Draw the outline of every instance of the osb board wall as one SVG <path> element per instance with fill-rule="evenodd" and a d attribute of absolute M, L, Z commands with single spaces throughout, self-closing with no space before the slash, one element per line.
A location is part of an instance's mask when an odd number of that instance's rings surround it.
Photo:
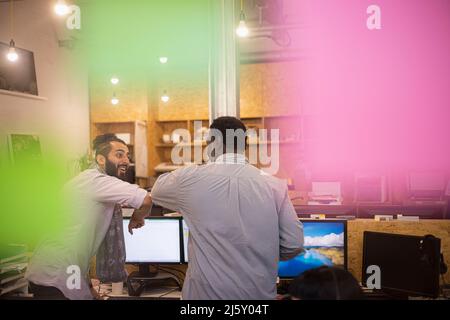
<path fill-rule="evenodd" d="M 300 90 L 296 81 L 291 81 L 294 74 L 298 69 L 298 62 L 278 62 L 280 63 L 250 64 L 240 66 L 240 116 L 244 118 L 271 116 L 280 116 L 296 114 L 300 114 Z M 161 96 L 166 89 L 170 99 L 169 103 L 164 103 L 159 99 L 157 120 L 162 121 L 202 119 L 209 119 L 209 103 L 208 74 L 207 70 L 200 70 L 195 74 L 184 72 L 178 72 L 172 76 L 165 75 L 165 79 L 159 82 L 159 92 Z"/>
<path fill-rule="evenodd" d="M 241 117 L 264 117 L 275 116 L 296 115 L 300 114 L 301 107 L 300 96 L 300 90 L 298 81 L 292 81 L 292 79 L 299 68 L 299 62 L 291 61 L 289 62 L 284 62 L 257 64 L 246 64 L 240 66 L 240 107 Z"/>
<path fill-rule="evenodd" d="M 240 66 L 241 117 L 246 118 L 252 117 L 275 116 L 295 114 L 299 114 L 300 110 L 299 90 L 297 82 L 290 81 L 291 76 L 298 68 L 298 62 L 282 62 L 278 63 L 254 64 Z M 96 76 L 90 78 L 90 105 L 92 122 L 118 122 L 142 120 L 148 120 L 148 86 L 144 77 L 135 77 L 131 79 L 121 78 L 119 84 L 115 86 L 111 84 L 108 76 Z M 161 121 L 204 119 L 209 119 L 209 101 L 208 74 L 207 70 L 198 70 L 198 72 L 178 70 L 167 74 L 163 74 L 157 84 L 157 93 L 159 97 L 166 91 L 170 98 L 169 103 L 163 103 L 160 99 L 152 106 L 157 108 L 156 120 Z M 117 106 L 113 106 L 110 101 L 114 92 L 120 101 Z"/>
<path fill-rule="evenodd" d="M 450 265 L 450 220 L 432 220 L 410 221 L 378 221 L 366 219 L 352 220 L 348 222 L 348 266 L 349 270 L 359 281 L 361 280 L 362 266 L 363 232 L 369 231 L 422 236 L 431 234 L 441 239 L 441 250 L 444 256 L 447 265 Z M 446 283 L 450 283 L 450 272 L 446 272 L 448 273 L 444 276 Z"/>
<path fill-rule="evenodd" d="M 262 70 L 262 88 L 261 92 L 262 96 L 262 105 L 264 116 L 275 116 L 296 114 L 300 114 L 300 92 L 299 81 L 293 81 L 293 79 L 297 79 L 294 74 L 299 71 L 299 62 L 291 61 L 290 62 L 270 63 L 264 64 Z"/>
<path fill-rule="evenodd" d="M 263 84 L 262 75 L 265 64 L 251 64 L 247 65 L 240 65 L 240 116 L 243 118 L 262 117 L 264 113 L 263 109 L 262 100 L 262 92 Z"/>
<path fill-rule="evenodd" d="M 113 87 L 108 76 L 101 77 L 97 76 L 95 77 L 90 77 L 90 109 L 91 123 L 98 122 L 121 122 L 142 120 L 146 122 L 148 117 L 147 106 L 147 86 L 144 78 L 134 79 L 120 78 L 119 84 Z M 114 106 L 110 103 L 114 92 L 119 100 L 119 104 Z"/>
<path fill-rule="evenodd" d="M 198 72 L 188 71 L 181 71 L 167 75 L 158 83 L 159 96 L 162 96 L 165 89 L 170 99 L 167 103 L 162 102 L 160 98 L 158 101 L 157 121 L 164 121 L 198 119 L 209 119 L 209 91 L 208 74 L 207 70 L 198 70 Z"/>

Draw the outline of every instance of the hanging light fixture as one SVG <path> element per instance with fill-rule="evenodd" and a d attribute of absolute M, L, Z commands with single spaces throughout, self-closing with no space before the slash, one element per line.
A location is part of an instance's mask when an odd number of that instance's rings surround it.
<path fill-rule="evenodd" d="M 15 44 L 13 38 L 12 40 L 11 38 L 10 45 L 7 55 L 7 59 L 12 62 L 16 62 L 17 61 L 19 57 L 17 53 L 15 48 Z"/>
<path fill-rule="evenodd" d="M 111 79 L 111 83 L 114 85 L 117 85 L 119 82 L 119 78 L 115 76 L 114 75 Z"/>
<path fill-rule="evenodd" d="M 68 14 L 70 10 L 69 7 L 64 0 L 58 0 L 56 4 L 55 5 L 54 10 L 56 14 L 60 16 L 64 16 Z"/>
<path fill-rule="evenodd" d="M 248 36 L 249 34 L 249 30 L 246 24 L 246 19 L 243 6 L 243 0 L 241 0 L 241 1 L 240 22 L 236 30 L 236 33 L 239 37 L 244 38 Z"/>
<path fill-rule="evenodd" d="M 167 95 L 167 91 L 165 89 L 162 96 L 161 95 L 161 100 L 163 103 L 167 103 L 170 99 L 171 98 Z"/>
<path fill-rule="evenodd" d="M 113 93 L 113 98 L 112 96 L 111 103 L 112 105 L 116 105 L 119 104 L 119 99 L 117 98 L 115 93 Z"/>
<path fill-rule="evenodd" d="M 16 51 L 14 39 L 13 41 L 13 25 L 14 27 L 13 18 L 13 1 L 11 0 L 10 3 L 10 33 L 11 35 L 10 46 L 9 48 L 6 56 L 9 61 L 11 62 L 15 62 L 17 61 L 19 57 Z"/>

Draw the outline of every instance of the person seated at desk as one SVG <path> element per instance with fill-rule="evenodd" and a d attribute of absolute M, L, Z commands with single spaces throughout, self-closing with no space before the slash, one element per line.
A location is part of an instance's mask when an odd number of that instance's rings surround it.
<path fill-rule="evenodd" d="M 311 269 L 306 271 L 292 281 L 289 287 L 289 293 L 291 300 L 358 300 L 363 299 L 362 289 L 360 287 L 357 281 L 350 272 L 344 269 L 336 267 L 322 266 L 322 267 Z"/>
<path fill-rule="evenodd" d="M 276 299 L 276 289 L 277 267 L 279 259 L 291 259 L 303 250 L 303 230 L 288 195 L 287 185 L 277 178 L 264 174 L 257 168 L 249 164 L 245 156 L 245 143 L 235 143 L 236 136 L 228 136 L 227 129 L 235 133 L 239 131 L 245 134 L 246 126 L 235 117 L 219 117 L 209 127 L 215 131 L 214 142 L 229 153 L 221 153 L 217 147 L 214 161 L 204 165 L 187 167 L 160 176 L 153 187 L 151 194 L 154 203 L 182 214 L 188 226 L 190 234 L 188 246 L 189 264 L 183 288 L 182 296 L 184 300 L 237 299 Z M 227 149 L 230 145 L 235 147 Z"/>

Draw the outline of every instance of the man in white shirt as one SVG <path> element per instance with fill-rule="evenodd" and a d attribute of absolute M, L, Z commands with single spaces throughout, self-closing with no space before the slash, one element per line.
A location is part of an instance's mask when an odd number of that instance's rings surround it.
<path fill-rule="evenodd" d="M 30 288 L 36 298 L 49 299 L 93 299 L 92 286 L 89 277 L 89 269 L 90 259 L 96 254 L 108 231 L 115 210 L 120 210 L 120 205 L 127 205 L 140 210 L 134 213 L 129 226 L 129 231 L 142 225 L 143 218 L 148 215 L 151 204 L 149 192 L 134 185 L 121 180 L 125 175 L 129 165 L 129 151 L 127 145 L 113 134 L 106 134 L 97 137 L 94 141 L 96 167 L 84 171 L 67 183 L 65 187 L 65 193 L 69 195 L 71 200 L 67 208 L 67 225 L 59 237 L 45 240 L 37 247 L 29 265 L 26 276 L 30 283 Z"/>
<path fill-rule="evenodd" d="M 235 146 L 232 152 L 221 154 L 215 154 L 215 161 L 201 166 L 191 166 L 160 176 L 152 189 L 152 202 L 169 209 L 180 212 L 188 225 L 190 234 L 188 247 L 189 265 L 183 288 L 182 298 L 187 300 L 198 299 L 276 299 L 276 289 L 277 268 L 279 259 L 290 259 L 303 251 L 303 230 L 288 195 L 286 183 L 274 177 L 264 174 L 258 169 L 247 162 L 244 155 L 245 143 L 237 143 L 226 135 L 226 130 L 239 130 L 246 131 L 245 125 L 238 119 L 231 117 L 220 117 L 212 123 L 211 128 L 225 137 L 220 143 L 224 143 L 224 149 L 231 144 Z"/>

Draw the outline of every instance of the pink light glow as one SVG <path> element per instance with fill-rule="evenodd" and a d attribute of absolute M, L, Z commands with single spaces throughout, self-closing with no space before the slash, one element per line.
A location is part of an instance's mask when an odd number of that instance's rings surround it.
<path fill-rule="evenodd" d="M 440 170 L 450 171 L 450 2 L 446 0 L 377 0 L 373 1 L 357 0 L 289 0 L 289 6 L 297 12 L 306 26 L 299 34 L 300 39 L 293 39 L 304 48 L 306 57 L 299 68 L 288 75 L 292 80 L 301 84 L 301 97 L 303 114 L 312 115 L 306 129 L 306 157 L 312 169 L 338 172 L 345 170 L 389 170 L 393 171 L 415 169 Z M 371 3 L 381 7 L 381 30 L 369 30 L 366 25 L 367 16 L 366 9 Z"/>

